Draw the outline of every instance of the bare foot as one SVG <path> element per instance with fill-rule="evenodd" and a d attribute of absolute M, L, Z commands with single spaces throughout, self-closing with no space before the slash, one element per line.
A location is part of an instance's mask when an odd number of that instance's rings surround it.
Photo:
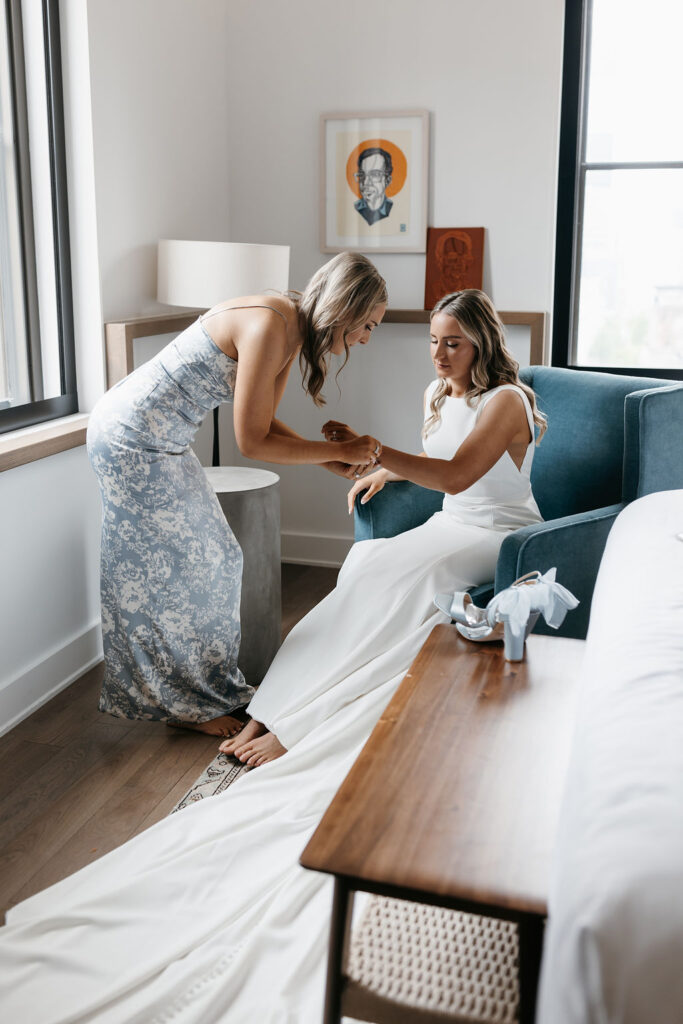
<path fill-rule="evenodd" d="M 242 728 L 242 722 L 238 719 L 232 716 L 226 715 L 204 722 L 195 723 L 191 722 L 171 721 L 166 723 L 171 727 L 189 729 L 202 732 L 210 735 L 222 737 L 234 737 Z"/>
<path fill-rule="evenodd" d="M 260 736 L 267 732 L 265 725 L 251 719 L 241 729 L 238 734 L 220 744 L 219 751 L 227 754 L 234 755 L 238 746 L 242 746 L 247 742 Z"/>
<path fill-rule="evenodd" d="M 267 731 L 265 734 L 237 747 L 234 755 L 243 763 L 250 766 L 259 766 L 274 760 L 278 758 L 287 752 L 286 748 L 281 744 L 275 735 Z"/>

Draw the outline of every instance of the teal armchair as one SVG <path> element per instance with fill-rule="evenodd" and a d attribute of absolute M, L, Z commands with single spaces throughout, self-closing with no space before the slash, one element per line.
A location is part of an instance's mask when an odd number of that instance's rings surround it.
<path fill-rule="evenodd" d="M 548 417 L 548 429 L 535 454 L 531 477 L 532 488 L 545 522 L 522 527 L 505 538 L 500 551 L 494 581 L 470 590 L 475 603 L 484 606 L 494 593 L 508 587 L 516 578 L 534 569 L 544 571 L 556 565 L 558 580 L 580 599 L 580 606 L 568 616 L 559 631 L 551 631 L 540 619 L 535 631 L 582 638 L 586 635 L 595 580 L 609 531 L 622 508 L 636 498 L 655 491 L 683 488 L 683 384 L 666 380 L 534 366 L 522 370 L 519 377 L 535 391 L 539 407 Z M 391 483 L 363 506 L 357 498 L 355 508 L 355 540 L 392 536 L 423 523 L 442 506 L 443 494 L 408 482 Z"/>

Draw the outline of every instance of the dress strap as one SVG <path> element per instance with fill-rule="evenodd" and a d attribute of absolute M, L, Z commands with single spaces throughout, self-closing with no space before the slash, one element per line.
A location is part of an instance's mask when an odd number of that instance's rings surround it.
<path fill-rule="evenodd" d="M 262 308 L 271 310 L 281 317 L 286 325 L 287 321 L 285 315 L 279 310 L 269 305 L 263 304 L 254 304 L 250 305 L 243 305 L 232 307 L 226 307 L 208 315 L 203 317 L 200 315 L 199 319 L 200 323 L 203 323 L 205 319 L 223 312 L 239 309 Z"/>
<path fill-rule="evenodd" d="M 512 390 L 518 394 L 522 398 L 531 435 L 531 440 L 530 444 L 533 444 L 535 439 L 535 426 L 533 418 L 533 414 L 529 400 L 522 388 L 514 384 L 508 383 L 499 386 L 484 394 L 477 410 L 477 418 L 487 402 L 491 398 L 496 394 L 504 390 Z"/>

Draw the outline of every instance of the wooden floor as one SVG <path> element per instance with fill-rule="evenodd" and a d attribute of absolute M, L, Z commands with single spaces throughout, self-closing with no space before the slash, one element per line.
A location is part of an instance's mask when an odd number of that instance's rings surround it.
<path fill-rule="evenodd" d="M 99 664 L 0 739 L 0 913 L 113 849 L 166 815 L 216 754 L 218 742 L 215 738 L 154 723 L 116 719 L 96 711 L 102 668 Z M 338 570 L 283 564 L 283 635 L 334 587 Z"/>

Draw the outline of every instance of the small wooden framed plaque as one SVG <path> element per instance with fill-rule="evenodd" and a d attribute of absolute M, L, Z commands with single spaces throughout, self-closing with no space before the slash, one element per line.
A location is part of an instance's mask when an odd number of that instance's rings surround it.
<path fill-rule="evenodd" d="M 470 288 L 482 289 L 483 275 L 484 228 L 438 228 L 430 227 L 427 231 L 427 244 L 424 309 L 431 310 L 440 298 L 449 293 Z"/>

